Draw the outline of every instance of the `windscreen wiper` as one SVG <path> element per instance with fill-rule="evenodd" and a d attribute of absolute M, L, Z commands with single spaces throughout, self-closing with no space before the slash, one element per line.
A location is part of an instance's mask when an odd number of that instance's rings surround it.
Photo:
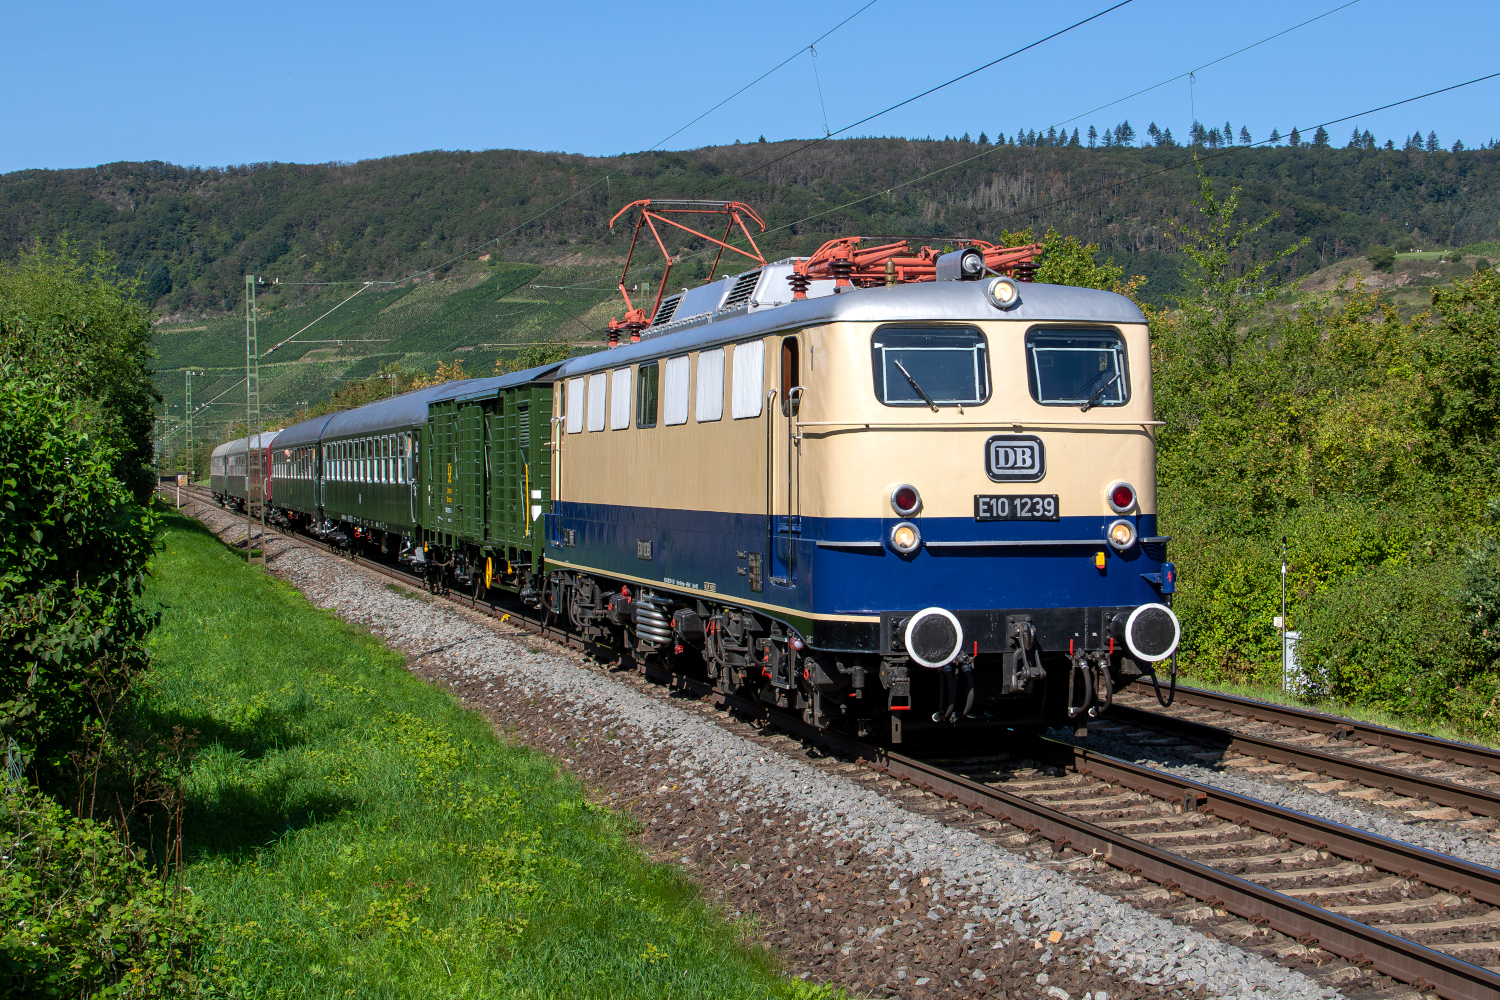
<path fill-rule="evenodd" d="M 1086 412 L 1094 406 L 1096 401 L 1119 377 L 1119 373 L 1117 372 L 1091 395 L 1081 407 L 1081 412 Z"/>
<path fill-rule="evenodd" d="M 917 394 L 926 402 L 933 412 L 939 412 L 939 407 L 917 381 L 905 368 L 900 361 L 893 358 L 892 361 L 908 381 Z"/>

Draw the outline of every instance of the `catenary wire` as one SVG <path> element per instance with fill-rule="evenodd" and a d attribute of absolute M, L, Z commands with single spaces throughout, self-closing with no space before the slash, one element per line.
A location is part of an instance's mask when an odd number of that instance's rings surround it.
<path fill-rule="evenodd" d="M 1135 1 L 1122 0 L 1114 5 L 1013 51 L 861 119 L 728 179 L 705 192 L 710 193 L 762 170 L 857 127 L 939 91 L 1091 22 Z"/>

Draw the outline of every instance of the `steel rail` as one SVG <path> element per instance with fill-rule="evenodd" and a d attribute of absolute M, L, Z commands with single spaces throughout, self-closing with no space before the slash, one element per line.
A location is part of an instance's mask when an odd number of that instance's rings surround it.
<path fill-rule="evenodd" d="M 1304 770 L 1352 781 L 1383 790 L 1486 816 L 1500 816 L 1500 793 L 1414 773 L 1385 765 L 1363 762 L 1345 756 L 1292 745 L 1269 738 L 1254 736 L 1204 723 L 1116 703 L 1106 714 L 1110 718 L 1173 733 L 1191 740 L 1279 764 L 1293 765 Z"/>
<path fill-rule="evenodd" d="M 1107 863 L 1192 896 L 1300 940 L 1423 989 L 1430 987 L 1449 1000 L 1491 1000 L 1500 993 L 1499 974 L 1164 850 L 912 758 L 886 752 L 879 758 L 886 772 L 1052 841 L 1056 847 L 1098 853 Z M 1495 873 L 1466 863 L 1184 780 L 1173 778 L 1060 743 L 1095 777 L 1113 776 L 1123 784 L 1167 790 L 1173 798 L 1193 797 L 1226 820 L 1265 825 L 1266 832 L 1281 836 L 1306 835 L 1312 844 L 1361 845 L 1363 857 L 1384 859 L 1389 865 L 1410 861 L 1414 878 L 1419 867 L 1477 894 L 1500 892 Z"/>
<path fill-rule="evenodd" d="M 821 730 L 745 698 L 720 692 L 698 679 L 633 659 L 630 654 L 587 642 L 565 631 L 448 592 L 448 599 L 583 651 L 601 653 L 630 663 L 646 677 L 774 725 L 799 739 L 868 763 L 887 774 L 1051 841 L 1055 847 L 1094 853 L 1113 866 L 1184 893 L 1282 933 L 1451 1000 L 1490 1000 L 1500 994 L 1499 974 L 1257 884 L 947 770 L 829 730 Z M 1145 794 L 1182 803 L 1183 807 L 1301 843 L 1500 906 L 1500 873 L 1469 863 L 1057 741 L 1042 741 L 1080 773 Z M 415 587 L 410 575 L 355 557 L 355 564 Z M 278 531 L 291 541 L 331 552 L 332 546 Z"/>
<path fill-rule="evenodd" d="M 1394 751 L 1412 753 L 1442 761 L 1500 773 L 1500 751 L 1423 734 L 1403 732 L 1374 724 L 1329 715 L 1309 710 L 1262 702 L 1206 690 L 1179 686 L 1176 691 L 1176 701 L 1189 705 L 1244 717 L 1251 721 L 1270 722 L 1326 734 L 1338 739 L 1351 739 Z M 1147 709 L 1154 716 L 1163 714 Z"/>

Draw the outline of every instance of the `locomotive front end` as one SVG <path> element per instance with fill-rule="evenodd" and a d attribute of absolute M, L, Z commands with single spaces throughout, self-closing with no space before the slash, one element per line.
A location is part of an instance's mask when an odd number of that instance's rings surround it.
<path fill-rule="evenodd" d="M 828 662 L 804 673 L 850 683 L 814 693 L 811 715 L 821 722 L 857 721 L 867 733 L 889 726 L 892 741 L 909 743 L 929 735 L 1081 725 L 1108 703 L 1114 689 L 1174 654 L 1181 632 L 1170 606 L 1174 574 L 1156 520 L 1154 435 L 1147 326 L 1137 306 L 1114 293 L 992 279 L 861 290 L 869 316 L 799 332 L 795 349 L 813 363 L 798 372 L 798 405 L 788 417 L 786 526 L 778 563 L 797 562 L 809 605 L 807 657 Z"/>

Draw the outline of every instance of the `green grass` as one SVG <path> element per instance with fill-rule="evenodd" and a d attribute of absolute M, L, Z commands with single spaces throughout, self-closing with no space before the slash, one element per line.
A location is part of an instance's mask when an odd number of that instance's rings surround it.
<path fill-rule="evenodd" d="M 200 901 L 218 939 L 215 977 L 229 992 L 249 997 L 714 997 L 811 996 L 820 992 L 781 977 L 769 957 L 738 942 L 736 930 L 700 900 L 693 886 L 669 868 L 648 863 L 630 842 L 630 819 L 588 803 L 579 785 L 534 751 L 499 740 L 485 720 L 406 672 L 402 657 L 245 563 L 195 522 L 167 514 L 162 548 L 154 560 L 148 597 L 165 608 L 144 700 L 156 724 L 196 730 L 202 750 L 190 773 L 186 882 Z"/>

